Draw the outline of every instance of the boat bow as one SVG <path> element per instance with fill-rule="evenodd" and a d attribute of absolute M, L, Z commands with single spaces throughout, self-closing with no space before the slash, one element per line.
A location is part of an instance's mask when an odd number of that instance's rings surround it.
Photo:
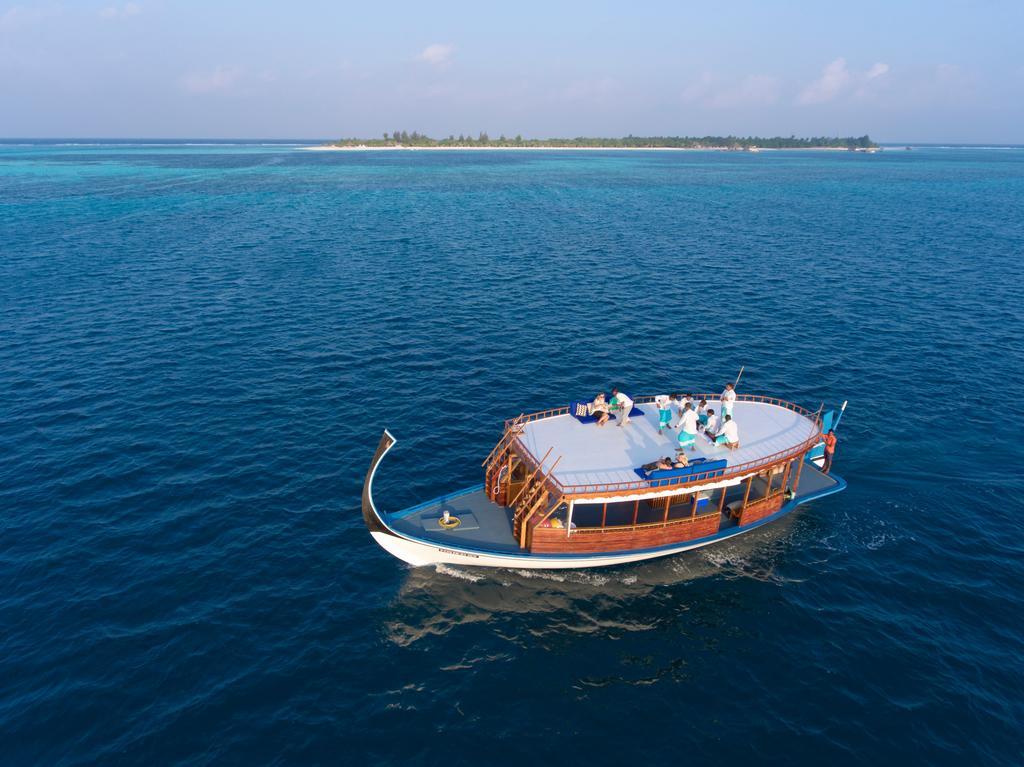
<path fill-rule="evenodd" d="M 371 533 L 381 533 L 387 535 L 394 535 L 384 520 L 384 516 L 377 510 L 373 500 L 373 480 L 379 464 L 387 453 L 397 441 L 386 428 L 383 433 L 365 478 L 362 496 L 362 512 L 365 524 Z"/>

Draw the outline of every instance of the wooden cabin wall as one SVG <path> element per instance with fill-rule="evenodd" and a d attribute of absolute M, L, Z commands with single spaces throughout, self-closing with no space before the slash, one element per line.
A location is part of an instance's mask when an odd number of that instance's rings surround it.
<path fill-rule="evenodd" d="M 721 516 L 716 510 L 696 517 L 672 521 L 666 525 L 655 525 L 637 527 L 582 528 L 574 531 L 568 537 L 565 528 L 547 528 L 537 527 L 532 529 L 529 550 L 533 553 L 595 553 L 650 548 L 704 537 L 718 532 Z"/>

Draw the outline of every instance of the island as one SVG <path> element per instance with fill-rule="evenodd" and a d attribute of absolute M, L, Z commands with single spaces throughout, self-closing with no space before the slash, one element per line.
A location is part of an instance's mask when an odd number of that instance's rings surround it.
<path fill-rule="evenodd" d="M 382 138 L 345 138 L 311 149 L 631 149 L 644 150 L 656 149 L 750 151 L 789 149 L 821 149 L 875 152 L 880 148 L 868 135 L 857 137 L 810 137 L 702 136 L 629 136 L 618 138 L 590 137 L 527 139 L 519 135 L 510 138 L 503 134 L 493 139 L 485 132 L 480 132 L 477 137 L 461 134 L 438 139 L 413 131 L 383 132 Z"/>

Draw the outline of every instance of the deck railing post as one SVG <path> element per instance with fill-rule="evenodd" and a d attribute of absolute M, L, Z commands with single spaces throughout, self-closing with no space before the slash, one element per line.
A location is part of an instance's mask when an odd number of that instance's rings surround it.
<path fill-rule="evenodd" d="M 574 500 L 570 500 L 568 506 L 566 527 L 567 533 L 567 539 L 570 536 L 572 527 L 572 518 L 574 506 Z"/>
<path fill-rule="evenodd" d="M 665 501 L 665 509 L 664 513 L 663 524 L 667 524 L 669 513 L 670 504 L 671 498 L 670 496 L 666 496 Z"/>
<path fill-rule="evenodd" d="M 744 509 L 746 508 L 749 496 L 751 491 L 754 475 L 751 475 L 747 481 L 747 485 L 742 504 L 741 508 Z"/>
<path fill-rule="evenodd" d="M 639 503 L 639 499 L 635 500 L 634 509 L 633 520 L 632 522 L 633 526 L 636 526 L 638 519 Z"/>
<path fill-rule="evenodd" d="M 693 494 L 692 510 L 691 515 L 691 519 L 695 519 L 697 511 L 698 501 L 699 492 L 695 491 Z"/>
<path fill-rule="evenodd" d="M 806 452 L 798 457 L 798 463 L 796 473 L 793 482 L 792 490 L 795 497 L 798 490 L 801 472 L 806 456 Z"/>
<path fill-rule="evenodd" d="M 725 504 L 725 500 L 728 488 L 728 487 L 723 485 L 721 489 L 721 494 L 718 506 L 718 513 L 721 514 Z"/>

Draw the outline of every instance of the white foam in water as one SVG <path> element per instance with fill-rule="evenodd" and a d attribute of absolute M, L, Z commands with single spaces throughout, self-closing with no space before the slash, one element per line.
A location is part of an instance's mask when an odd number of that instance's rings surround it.
<path fill-rule="evenodd" d="M 477 576 L 444 564 L 436 564 L 435 571 L 440 574 L 449 576 L 465 580 L 476 583 L 484 579 L 483 576 Z"/>
<path fill-rule="evenodd" d="M 512 570 L 517 574 L 525 578 L 534 578 L 562 583 L 566 582 L 601 586 L 606 584 L 611 580 L 608 576 L 598 574 L 594 572 L 578 571 L 526 570 Z"/>

